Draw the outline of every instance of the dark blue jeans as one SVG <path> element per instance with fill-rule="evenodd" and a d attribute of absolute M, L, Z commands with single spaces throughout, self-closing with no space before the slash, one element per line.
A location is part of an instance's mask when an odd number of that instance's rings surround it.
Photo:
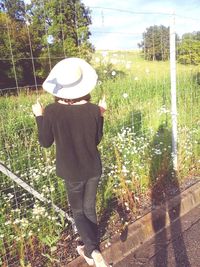
<path fill-rule="evenodd" d="M 68 200 L 71 207 L 76 226 L 79 234 L 84 244 L 85 255 L 91 258 L 92 251 L 99 248 L 98 228 L 97 224 L 96 205 L 96 199 L 97 189 L 100 177 L 93 177 L 86 181 L 75 182 L 71 181 L 66 181 L 67 190 L 68 196 Z"/>

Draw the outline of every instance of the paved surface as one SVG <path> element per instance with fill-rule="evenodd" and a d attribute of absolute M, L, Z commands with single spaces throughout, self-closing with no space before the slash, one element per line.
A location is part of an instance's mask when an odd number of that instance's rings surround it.
<path fill-rule="evenodd" d="M 181 218 L 182 219 L 178 219 L 173 223 L 166 229 L 159 232 L 156 236 L 145 243 L 138 249 L 133 252 L 127 256 L 120 262 L 114 265 L 114 267 L 200 267 L 200 205 L 199 205 Z"/>
<path fill-rule="evenodd" d="M 156 202 L 152 211 L 143 216 L 127 227 L 123 233 L 118 233 L 111 238 L 113 239 L 102 241 L 101 246 L 102 252 L 106 260 L 111 263 L 116 267 L 189 267 L 200 267 L 200 240 L 200 224 L 200 181 L 191 186 L 180 194 L 160 204 L 158 192 L 154 194 L 154 200 L 158 199 L 158 202 Z M 70 267 L 86 267 L 88 266 L 83 258 L 84 257 L 79 257 L 66 265 Z M 165 187 L 162 187 L 160 192 L 161 194 L 165 192 Z"/>

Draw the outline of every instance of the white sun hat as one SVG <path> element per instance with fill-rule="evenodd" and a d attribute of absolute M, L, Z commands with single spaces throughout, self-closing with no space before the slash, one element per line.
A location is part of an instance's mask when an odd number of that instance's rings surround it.
<path fill-rule="evenodd" d="M 88 94 L 93 90 L 97 82 L 98 77 L 94 68 L 88 63 L 84 60 L 79 58 L 67 58 L 62 60 L 55 65 L 46 79 L 43 84 L 43 89 L 53 95 L 60 98 L 69 99 L 74 99 L 79 98 Z"/>

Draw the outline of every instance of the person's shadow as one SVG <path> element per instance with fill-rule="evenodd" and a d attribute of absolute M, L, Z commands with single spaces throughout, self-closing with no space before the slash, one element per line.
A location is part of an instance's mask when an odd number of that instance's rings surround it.
<path fill-rule="evenodd" d="M 166 226 L 166 212 L 168 211 L 170 223 L 169 228 L 170 233 L 170 237 L 173 241 L 172 242 L 176 267 L 190 267 L 190 263 L 188 258 L 187 253 L 182 234 L 182 229 L 181 222 L 179 217 L 180 211 L 180 201 L 181 203 L 179 183 L 175 172 L 173 171 L 171 147 L 171 133 L 165 124 L 159 126 L 156 134 L 155 134 L 151 144 L 151 148 L 152 154 L 150 171 L 149 175 L 150 179 L 151 193 L 151 199 L 153 211 L 152 214 L 152 223 L 155 233 L 159 232 L 155 236 L 155 246 L 154 267 L 168 267 L 168 253 L 167 249 L 168 241 Z M 178 203 L 175 209 L 170 207 L 169 203 L 169 199 L 176 194 Z M 155 209 L 162 204 L 163 212 L 158 221 Z M 164 228 L 164 230 L 158 232 L 157 231 Z M 174 238 L 178 236 L 178 238 Z"/>

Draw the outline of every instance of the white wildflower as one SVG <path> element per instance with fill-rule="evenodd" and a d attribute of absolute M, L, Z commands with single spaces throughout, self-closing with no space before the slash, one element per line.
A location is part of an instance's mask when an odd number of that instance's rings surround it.
<path fill-rule="evenodd" d="M 122 168 L 122 172 L 126 175 L 129 171 L 129 169 L 128 171 L 125 165 L 123 165 Z"/>
<path fill-rule="evenodd" d="M 20 218 L 19 220 L 18 218 L 14 220 L 13 224 L 19 224 L 20 222 Z"/>
<path fill-rule="evenodd" d="M 150 71 L 148 68 L 147 69 L 146 67 L 145 71 L 148 75 Z"/>
<path fill-rule="evenodd" d="M 38 217 L 43 215 L 44 213 L 45 215 L 45 208 L 44 207 L 40 207 L 36 205 L 34 205 L 33 211 L 33 215 L 35 215 L 38 219 Z"/>
<path fill-rule="evenodd" d="M 165 114 L 171 112 L 165 107 L 167 106 L 163 106 L 158 110 L 156 111 L 160 114 Z"/>
<path fill-rule="evenodd" d="M 9 220 L 5 222 L 5 225 L 10 225 L 11 223 L 11 221 Z"/>
<path fill-rule="evenodd" d="M 28 238 L 29 237 L 33 235 L 33 232 L 30 230 L 28 234 Z"/>
<path fill-rule="evenodd" d="M 21 221 L 21 226 L 25 228 L 27 227 L 29 223 L 27 219 L 26 218 L 22 218 Z"/>
<path fill-rule="evenodd" d="M 27 26 L 30 26 L 30 21 L 29 23 L 28 19 L 26 19 L 25 22 Z"/>
<path fill-rule="evenodd" d="M 48 35 L 47 37 L 47 41 L 50 45 L 51 44 L 54 42 L 54 37 L 52 35 Z"/>
<path fill-rule="evenodd" d="M 100 61 L 100 60 L 97 56 L 95 59 L 96 63 L 99 63 Z"/>
<path fill-rule="evenodd" d="M 123 97 L 126 98 L 128 97 L 128 94 L 127 93 L 123 93 Z"/>
<path fill-rule="evenodd" d="M 127 63 L 126 65 L 126 69 L 130 69 L 131 67 L 130 63 Z"/>
<path fill-rule="evenodd" d="M 102 51 L 102 55 L 103 57 L 107 57 L 108 53 L 107 51 Z"/>
<path fill-rule="evenodd" d="M 112 64 L 117 64 L 117 59 L 112 59 L 110 60 Z"/>
<path fill-rule="evenodd" d="M 10 200 L 11 199 L 15 196 L 13 194 L 9 193 L 8 192 L 7 196 Z"/>

